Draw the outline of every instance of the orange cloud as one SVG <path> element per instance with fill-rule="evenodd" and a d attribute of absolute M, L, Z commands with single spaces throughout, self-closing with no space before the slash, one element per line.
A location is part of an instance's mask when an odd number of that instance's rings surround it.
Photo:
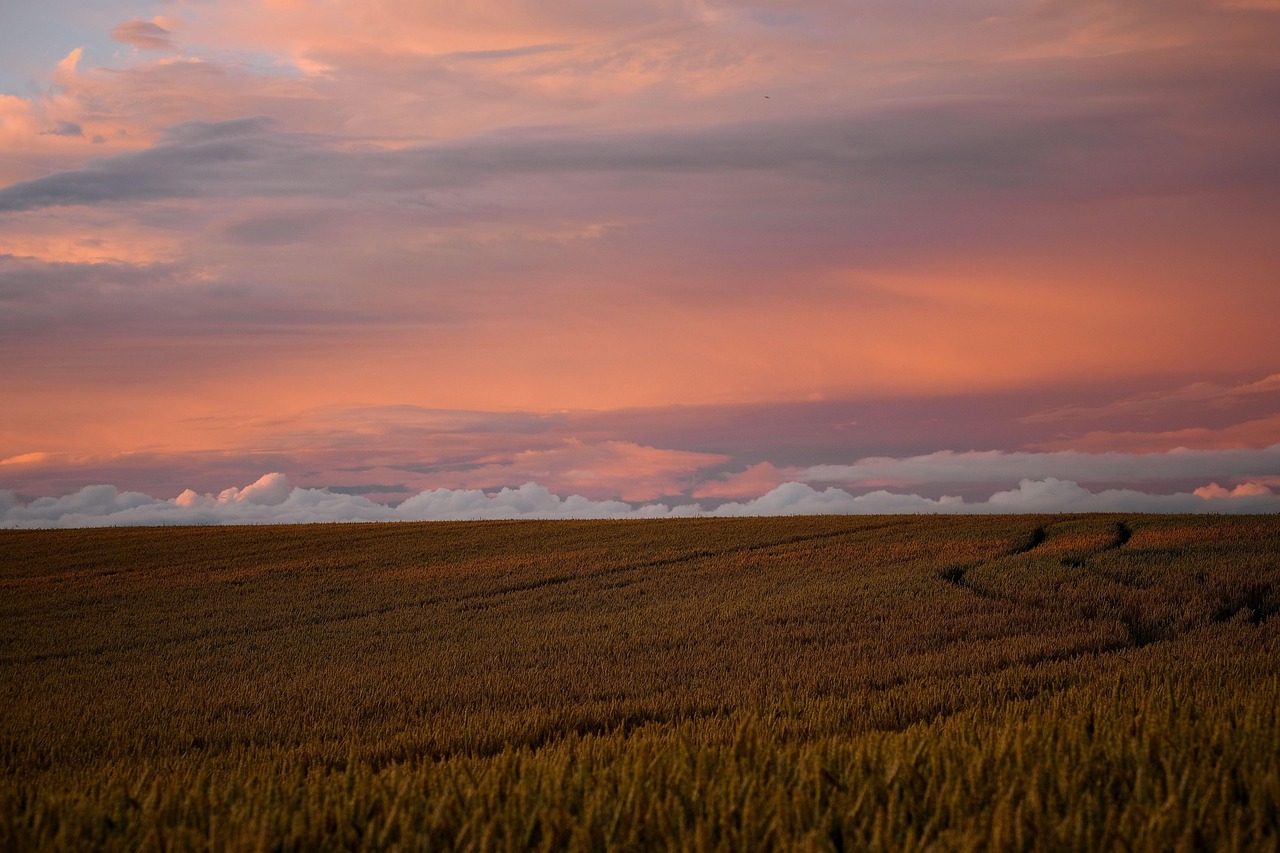
<path fill-rule="evenodd" d="M 39 465 L 47 462 L 52 458 L 50 454 L 43 452 L 30 452 L 6 458 L 0 460 L 0 465 L 9 465 L 13 466 L 22 465 Z"/>
<path fill-rule="evenodd" d="M 163 227 L 142 227 L 106 213 L 89 211 L 71 218 L 64 212 L 53 213 L 38 211 L 29 213 L 0 231 L 0 254 L 52 263 L 89 264 L 111 262 L 141 265 L 173 260 L 180 255 L 181 238 Z"/>
<path fill-rule="evenodd" d="M 1254 482 L 1248 482 L 1237 485 L 1232 489 L 1227 489 L 1215 483 L 1195 489 L 1193 493 L 1198 496 L 1207 500 L 1230 498 L 1270 496 L 1274 493 L 1265 485 Z"/>
<path fill-rule="evenodd" d="M 696 498 L 736 498 L 745 499 L 754 498 L 764 494 L 784 483 L 797 479 L 800 469 L 781 469 L 765 461 L 751 466 L 742 471 L 725 475 L 714 480 L 704 481 L 693 491 L 692 496 Z"/>
<path fill-rule="evenodd" d="M 492 457 L 480 460 L 481 466 L 473 470 L 451 473 L 447 479 L 454 487 L 477 488 L 518 485 L 531 480 L 559 493 L 575 493 L 590 497 L 618 497 L 627 501 L 646 501 L 687 492 L 691 487 L 697 470 L 728 460 L 724 455 L 652 448 L 623 441 L 607 441 L 596 444 L 586 444 L 576 440 L 568 440 L 559 448 L 521 451 L 509 457 Z"/>
<path fill-rule="evenodd" d="M 1074 450 L 1093 453 L 1114 451 L 1140 453 L 1164 452 L 1180 447 L 1192 449 L 1226 449 L 1239 447 L 1260 448 L 1280 443 L 1280 414 L 1219 428 L 1196 427 L 1162 431 L 1090 431 L 1080 436 L 1033 444 L 1036 449 L 1051 450 Z"/>

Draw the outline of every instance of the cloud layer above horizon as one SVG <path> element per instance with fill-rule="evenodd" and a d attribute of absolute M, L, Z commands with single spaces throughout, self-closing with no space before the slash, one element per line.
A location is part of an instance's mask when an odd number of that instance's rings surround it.
<path fill-rule="evenodd" d="M 879 490 L 856 496 L 835 487 L 819 491 L 803 483 L 784 483 L 756 499 L 706 508 L 696 503 L 671 506 L 663 503 L 636 505 L 620 501 L 596 501 L 577 495 L 562 497 L 533 482 L 495 492 L 442 489 L 424 491 L 393 508 L 362 497 L 291 487 L 283 474 L 268 474 L 243 489 L 231 488 L 216 496 L 185 491 L 175 499 L 164 500 L 106 485 L 87 486 L 74 494 L 19 503 L 10 492 L 0 492 L 0 528 L 23 529 L 116 526 L 218 525 L 420 521 L 588 519 L 633 519 L 810 515 L 1052 513 L 1073 512 L 1184 513 L 1272 513 L 1280 511 L 1280 496 L 1261 486 L 1227 489 L 1214 485 L 1188 493 L 1157 495 L 1123 488 L 1092 492 L 1073 482 L 1049 478 L 1041 481 L 1023 480 L 1015 489 L 997 492 L 982 502 L 947 496 L 938 499 Z"/>
<path fill-rule="evenodd" d="M 1091 457 L 1080 453 L 943 453 L 908 459 L 868 459 L 851 466 L 818 466 L 798 473 L 806 482 L 788 480 L 747 501 L 648 503 L 593 499 L 577 494 L 562 496 L 535 482 L 496 489 L 427 489 L 391 505 L 361 495 L 294 487 L 283 473 L 266 474 L 247 486 L 227 488 L 214 495 L 187 489 L 169 501 L 107 485 L 87 486 L 70 495 L 21 501 L 11 492 L 0 492 L 0 526 L 17 528 L 187 524 L 245 524 L 505 519 L 710 517 L 819 514 L 1108 512 L 1259 513 L 1280 511 L 1280 496 L 1270 486 L 1280 486 L 1280 444 L 1260 451 L 1175 451 L 1163 455 Z M 1231 489 L 1213 481 L 1190 491 L 1152 492 L 1129 488 L 1088 489 L 1071 479 L 1043 475 L 1046 470 L 1100 479 L 1178 480 L 1216 470 L 1237 481 Z M 931 498 L 907 491 L 868 487 L 881 484 L 889 471 L 902 481 L 922 484 L 993 483 L 1020 477 L 1016 485 L 975 500 L 952 494 Z M 834 487 L 814 488 L 810 483 L 832 480 L 854 484 L 854 491 Z"/>
<path fill-rule="evenodd" d="M 976 512 L 1004 491 L 1048 490 L 1062 507 L 1128 491 L 1193 509 L 1235 499 L 1195 496 L 1195 489 L 1271 488 L 1280 429 L 1280 244 L 1273 231 L 1280 214 L 1280 2 L 1227 0 L 911 0 L 639 0 L 630 3 L 197 0 L 63 0 L 7 10 L 0 44 L 0 488 L 11 492 L 9 512 L 30 512 L 36 498 L 70 502 L 87 485 L 171 500 L 281 473 L 304 503 L 378 516 L 430 495 L 497 495 L 528 483 L 625 514 L 646 506 L 779 506 L 778 488 L 832 489 L 788 494 L 786 507 L 888 505 L 881 488 L 933 507 L 948 493 Z M 212 505 L 123 508 L 137 516 L 232 518 L 266 504 L 216 500 Z M 468 512 L 508 511 L 486 496 Z"/>

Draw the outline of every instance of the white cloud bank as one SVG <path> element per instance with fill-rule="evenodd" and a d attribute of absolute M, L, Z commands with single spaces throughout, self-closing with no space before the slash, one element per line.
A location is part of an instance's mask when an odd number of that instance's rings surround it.
<path fill-rule="evenodd" d="M 1074 482 L 1050 477 L 1040 480 L 1024 479 L 1017 488 L 995 493 L 985 501 L 967 501 L 957 497 L 930 498 L 881 490 L 858 496 L 834 487 L 819 491 L 804 483 L 788 482 L 757 498 L 708 509 L 699 505 L 635 504 L 612 500 L 597 501 L 576 495 L 561 497 L 535 483 L 497 491 L 435 489 L 422 492 L 393 508 L 361 497 L 293 487 L 283 474 L 271 473 L 245 487 L 228 489 L 215 496 L 187 491 L 168 501 L 106 485 L 89 486 L 69 495 L 21 503 L 12 492 L 0 491 L 0 528 L 24 528 L 163 525 L 254 524 L 494 519 L 629 518 L 810 515 L 821 514 L 1082 512 L 1103 511 L 1190 513 L 1280 512 L 1280 497 L 1262 484 L 1245 484 L 1230 490 L 1213 483 L 1191 492 L 1162 495 L 1125 489 L 1092 492 Z"/>

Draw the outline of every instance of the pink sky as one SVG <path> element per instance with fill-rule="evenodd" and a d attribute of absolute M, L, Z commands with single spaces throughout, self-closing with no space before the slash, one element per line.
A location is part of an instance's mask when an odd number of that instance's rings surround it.
<path fill-rule="evenodd" d="M 1280 478 L 1280 240 L 1280 2 L 1237 0 L 1034 2 L 1030 0 L 689 0 L 486 2 L 246 0 L 21 0 L 0 19 L 0 194 L 0 514 L 101 483 L 168 502 L 187 489 L 211 497 L 279 473 L 292 489 L 364 497 L 375 507 L 448 488 L 489 495 L 532 482 L 558 496 L 674 507 L 753 501 L 788 482 L 857 499 L 877 489 L 930 502 L 948 494 L 970 503 L 1052 478 L 1087 490 L 1265 509 Z M 1080 507 L 1073 491 L 1015 492 L 1030 507 Z M 752 504 L 762 510 L 821 505 L 794 491 L 785 503 Z M 955 459 L 967 474 L 941 473 L 937 459 Z"/>

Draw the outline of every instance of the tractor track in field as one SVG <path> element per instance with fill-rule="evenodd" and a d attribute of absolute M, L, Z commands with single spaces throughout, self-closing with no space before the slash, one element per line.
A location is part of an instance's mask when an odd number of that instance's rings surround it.
<path fill-rule="evenodd" d="M 943 580 L 982 598 L 999 599 L 1004 598 L 989 590 L 975 585 L 967 577 L 969 571 L 1011 557 L 1029 553 L 1043 544 L 1047 537 L 1047 526 L 1041 525 L 1031 530 L 1024 540 L 1016 544 L 1010 549 L 992 560 L 984 560 L 954 565 L 944 569 L 938 574 Z"/>

